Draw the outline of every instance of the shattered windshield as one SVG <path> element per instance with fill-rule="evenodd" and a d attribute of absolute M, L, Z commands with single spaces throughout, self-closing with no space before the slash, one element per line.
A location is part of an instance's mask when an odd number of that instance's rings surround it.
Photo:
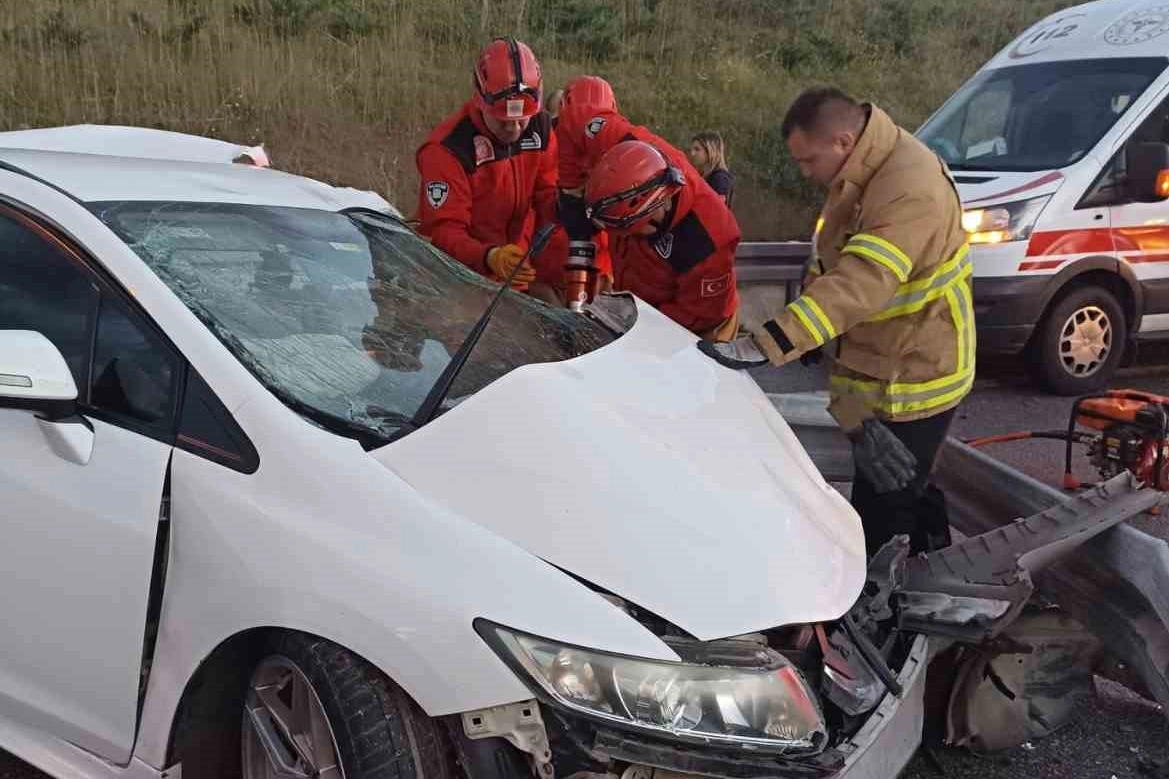
<path fill-rule="evenodd" d="M 970 79 L 916 135 L 942 157 L 952 170 L 1037 171 L 1064 168 L 1085 156 L 1139 97 L 1165 67 L 1165 58 L 1112 58 L 1093 60 L 1057 61 L 986 70 Z"/>
<path fill-rule="evenodd" d="M 494 294 L 498 286 L 447 257 L 397 221 L 371 212 L 334 213 L 309 209 L 208 203 L 106 202 L 89 207 L 128 244 L 254 375 L 290 406 L 306 415 L 344 421 L 382 442 L 410 429 L 409 421 Z M 443 407 L 447 409 L 511 370 L 524 364 L 565 360 L 607 345 L 615 336 L 590 319 L 508 291 Z"/>

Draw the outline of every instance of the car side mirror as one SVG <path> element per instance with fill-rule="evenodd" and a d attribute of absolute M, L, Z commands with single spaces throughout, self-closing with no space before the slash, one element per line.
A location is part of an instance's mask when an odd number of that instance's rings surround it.
<path fill-rule="evenodd" d="M 78 392 L 72 373 L 58 348 L 41 333 L 27 330 L 0 330 L 0 407 L 55 410 L 76 400 Z"/>
<path fill-rule="evenodd" d="M 1142 142 L 1130 144 L 1126 147 L 1125 160 L 1127 175 L 1127 186 L 1129 197 L 1138 202 L 1157 202 L 1169 199 L 1169 144 L 1158 142 Z"/>

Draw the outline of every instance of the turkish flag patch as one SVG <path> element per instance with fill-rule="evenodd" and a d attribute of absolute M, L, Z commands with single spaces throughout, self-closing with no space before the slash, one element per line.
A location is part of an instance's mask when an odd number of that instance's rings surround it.
<path fill-rule="evenodd" d="M 729 289 L 731 282 L 731 275 L 729 272 L 722 276 L 711 279 L 702 279 L 700 282 L 700 296 L 704 298 L 709 297 L 716 297 L 725 294 Z"/>

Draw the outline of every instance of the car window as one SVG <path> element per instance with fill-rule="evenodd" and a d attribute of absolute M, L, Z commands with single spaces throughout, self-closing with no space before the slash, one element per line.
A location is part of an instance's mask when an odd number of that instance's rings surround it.
<path fill-rule="evenodd" d="M 103 299 L 98 320 L 95 344 L 90 405 L 94 408 L 150 425 L 164 423 L 171 417 L 176 373 L 175 361 L 168 347 L 146 327 L 135 320 L 115 297 L 107 294 Z"/>
<path fill-rule="evenodd" d="M 20 219 L 0 211 L 0 329 L 32 330 L 42 333 L 60 350 L 72 372 L 82 400 L 88 383 L 87 373 L 93 321 L 98 307 L 99 292 L 83 269 L 64 253 L 61 247 Z"/>
<path fill-rule="evenodd" d="M 0 208 L 0 329 L 34 330 L 46 336 L 63 354 L 78 388 L 78 402 L 87 410 L 109 414 L 113 421 L 170 432 L 179 362 L 171 350 L 154 331 L 131 313 L 127 304 L 112 290 L 99 286 L 92 274 L 58 242 L 22 217 Z"/>

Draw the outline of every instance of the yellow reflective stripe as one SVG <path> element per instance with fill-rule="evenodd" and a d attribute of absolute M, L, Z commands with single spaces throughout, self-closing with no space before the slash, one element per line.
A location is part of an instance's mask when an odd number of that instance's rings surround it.
<path fill-rule="evenodd" d="M 832 388 L 866 396 L 874 408 L 893 416 L 931 410 L 953 404 L 970 391 L 973 385 L 976 346 L 972 294 L 967 280 L 973 272 L 968 257 L 968 246 L 963 245 L 951 258 L 927 278 L 899 286 L 897 293 L 884 310 L 870 321 L 879 321 L 920 311 L 931 302 L 945 296 L 955 329 L 956 347 L 956 369 L 950 374 L 926 382 L 884 382 L 833 375 L 830 380 Z"/>
<path fill-rule="evenodd" d="M 882 393 L 882 384 L 878 382 L 852 379 L 833 375 L 830 380 L 832 387 L 869 396 L 873 406 L 891 415 L 930 410 L 952 403 L 967 394 L 973 385 L 974 371 L 968 367 L 962 371 L 940 379 L 920 384 L 902 383 L 885 385 L 886 389 Z"/>
<path fill-rule="evenodd" d="M 854 245 L 851 243 L 845 247 L 845 252 L 880 264 L 892 273 L 902 283 L 906 282 L 908 278 L 908 273 L 893 260 L 882 253 L 872 248 L 860 245 Z"/>
<path fill-rule="evenodd" d="M 908 279 L 913 269 L 913 264 L 909 257 L 894 244 L 875 235 L 861 233 L 852 236 L 846 244 L 843 251 L 877 262 L 893 272 L 900 282 L 905 283 Z"/>
<path fill-rule="evenodd" d="M 958 343 L 959 371 L 969 368 L 973 362 L 974 348 L 973 306 L 968 284 L 961 284 L 948 290 L 946 294 L 950 307 L 951 315 L 958 333 Z"/>
<path fill-rule="evenodd" d="M 801 322 L 812 338 L 815 343 L 819 346 L 824 344 L 825 340 L 818 328 L 804 311 L 802 307 L 795 304 L 802 302 L 798 299 L 788 306 L 792 312 Z"/>
<path fill-rule="evenodd" d="M 953 373 L 925 382 L 895 382 L 886 384 L 876 381 L 834 376 L 830 379 L 832 386 L 868 396 L 875 407 L 891 415 L 897 415 L 930 410 L 948 405 L 960 399 L 972 389 L 975 374 L 974 367 L 975 336 L 972 300 L 968 285 L 962 283 L 948 286 L 944 293 L 949 304 L 956 340 L 956 369 Z"/>
<path fill-rule="evenodd" d="M 829 318 L 814 299 L 806 295 L 802 296 L 802 299 L 810 308 L 822 326 L 827 335 L 826 340 L 831 340 L 837 336 L 836 331 Z"/>
<path fill-rule="evenodd" d="M 787 306 L 800 320 L 819 346 L 835 338 L 836 334 L 831 322 L 817 303 L 807 295 L 803 295 Z"/>
<path fill-rule="evenodd" d="M 968 257 L 969 245 L 965 243 L 944 263 L 930 276 L 904 285 L 898 291 L 900 292 L 914 292 L 929 288 L 937 277 L 964 263 Z"/>
<path fill-rule="evenodd" d="M 946 291 L 961 283 L 972 274 L 972 267 L 968 259 L 968 247 L 964 245 L 955 255 L 927 278 L 900 286 L 897 292 L 882 311 L 868 321 L 882 321 L 922 310 L 930 303 L 944 295 Z"/>

